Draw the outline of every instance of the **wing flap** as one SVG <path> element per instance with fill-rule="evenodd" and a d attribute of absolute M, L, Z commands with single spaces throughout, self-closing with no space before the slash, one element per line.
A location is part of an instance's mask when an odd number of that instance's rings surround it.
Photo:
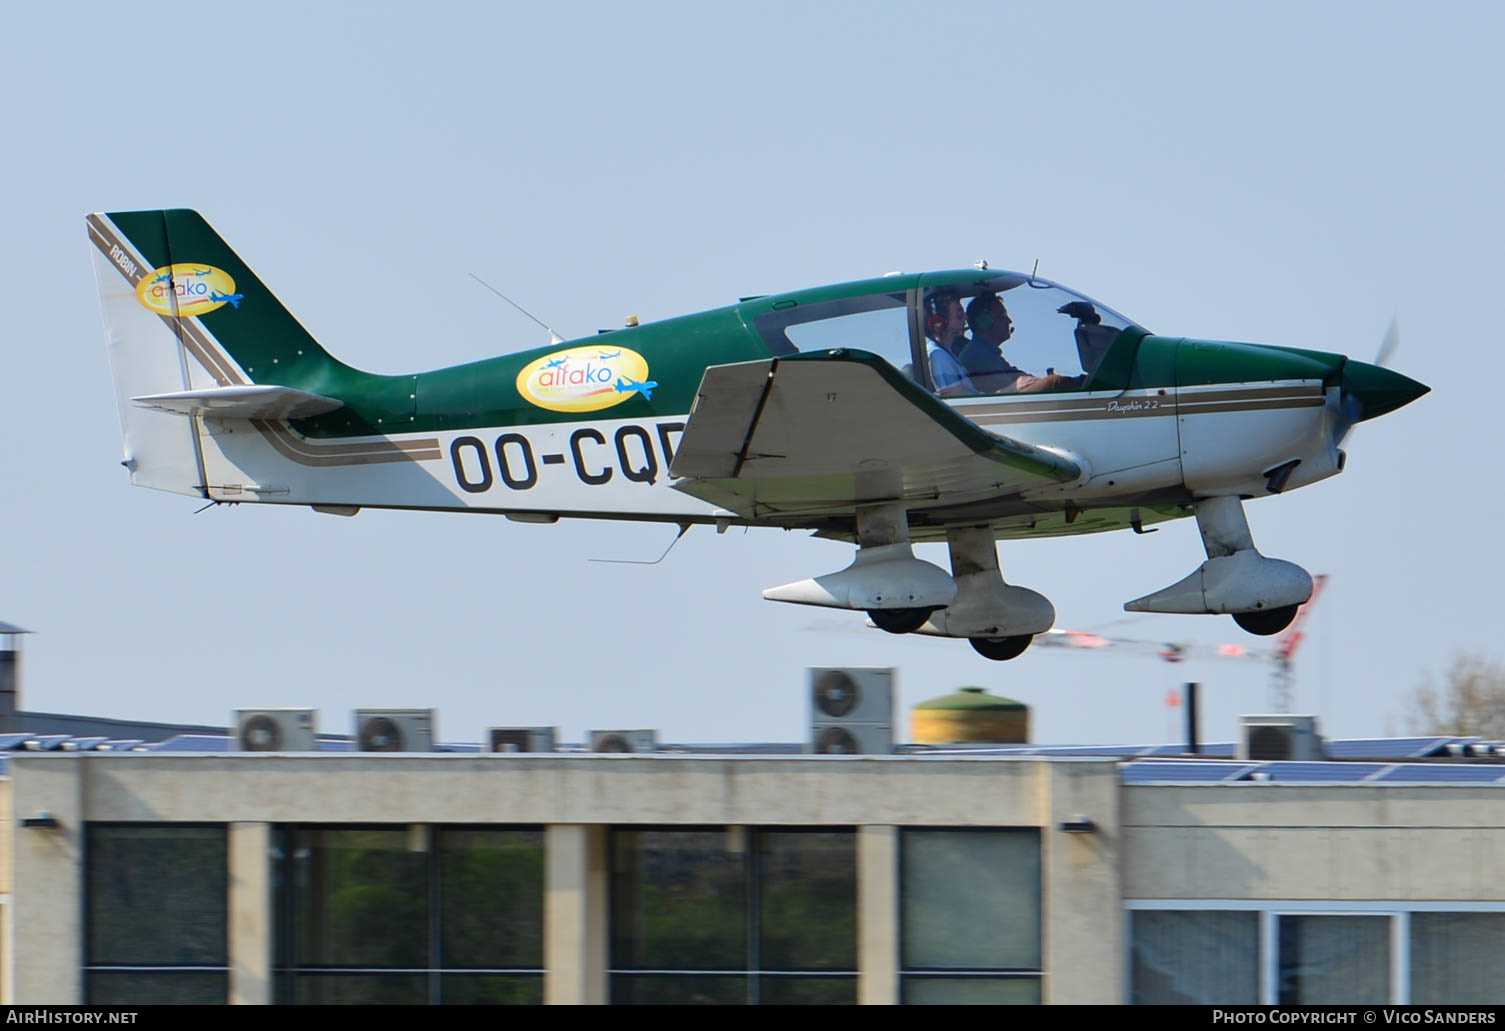
<path fill-rule="evenodd" d="M 1075 480 L 1082 472 L 1070 459 L 984 430 L 903 376 L 880 357 L 853 349 L 805 354 L 707 369 L 670 473 L 686 479 L 675 488 L 746 516 L 783 512 L 841 512 L 865 502 L 903 498 L 920 508 L 991 496 L 1016 494 L 1032 487 Z"/>
<path fill-rule="evenodd" d="M 247 385 L 202 389 L 132 397 L 131 402 L 140 407 L 187 416 L 199 413 L 227 418 L 273 420 L 300 419 L 326 413 L 343 407 L 343 402 L 316 394 L 276 385 Z"/>
<path fill-rule="evenodd" d="M 671 474 L 682 477 L 711 478 L 735 476 L 756 423 L 759 411 L 768 396 L 773 360 L 715 367 L 704 376 L 691 413 L 691 422 L 696 428 L 693 436 L 687 432 L 676 449 Z"/>

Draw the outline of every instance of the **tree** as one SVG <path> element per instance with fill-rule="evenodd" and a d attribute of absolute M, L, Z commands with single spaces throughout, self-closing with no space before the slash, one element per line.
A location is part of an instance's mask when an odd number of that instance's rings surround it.
<path fill-rule="evenodd" d="M 1505 666 L 1478 654 L 1464 653 L 1454 659 L 1440 687 L 1430 678 L 1412 694 L 1409 718 L 1421 733 L 1443 735 L 1472 736 L 1495 740 L 1505 740 Z"/>

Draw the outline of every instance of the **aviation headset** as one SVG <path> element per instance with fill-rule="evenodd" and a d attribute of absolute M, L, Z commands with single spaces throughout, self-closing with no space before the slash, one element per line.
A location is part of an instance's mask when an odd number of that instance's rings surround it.
<path fill-rule="evenodd" d="M 926 325 L 927 335 L 933 339 L 939 340 L 949 318 L 949 306 L 952 301 L 960 303 L 960 296 L 952 289 L 936 289 L 925 298 Z"/>
<path fill-rule="evenodd" d="M 998 321 L 997 316 L 998 309 L 1003 307 L 1002 300 L 995 294 L 981 294 L 968 305 L 966 314 L 970 326 L 976 331 L 986 332 L 994 327 Z"/>

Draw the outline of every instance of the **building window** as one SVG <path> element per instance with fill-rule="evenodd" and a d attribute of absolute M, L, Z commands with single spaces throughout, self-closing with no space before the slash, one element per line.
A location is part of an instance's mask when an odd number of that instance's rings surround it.
<path fill-rule="evenodd" d="M 301 1004 L 537 1003 L 542 1001 L 543 832 L 536 828 L 437 828 L 404 826 L 365 828 L 282 827 L 276 833 L 276 967 L 280 1001 Z"/>
<path fill-rule="evenodd" d="M 181 1004 L 225 1003 L 228 991 L 227 896 L 228 875 L 227 834 L 225 825 L 164 825 L 91 823 L 86 826 L 86 999 L 92 1005 Z"/>
<path fill-rule="evenodd" d="M 1135 1003 L 1306 1005 L 1500 1004 L 1505 1001 L 1505 903 L 1341 901 L 1130 900 L 1130 999 Z"/>
<path fill-rule="evenodd" d="M 611 842 L 611 996 L 613 1003 L 688 1004 L 727 1003 L 856 1003 L 856 885 L 855 834 L 851 829 L 715 829 L 614 830 Z"/>
<path fill-rule="evenodd" d="M 903 1001 L 907 1003 L 996 1003 L 1031 1004 L 1040 1002 L 1041 950 L 1040 836 L 1037 829 L 905 829 L 901 835 L 901 952 Z"/>
<path fill-rule="evenodd" d="M 1259 1002 L 1259 971 L 1258 966 L 1259 914 L 1251 912 L 1201 911 L 1134 911 L 1130 921 L 1132 1002 L 1138 1004 L 1254 1005 Z"/>
<path fill-rule="evenodd" d="M 1389 957 L 1390 920 L 1384 915 L 1283 915 L 1279 917 L 1278 969 L 1279 1005 L 1384 1004 L 1390 1000 Z"/>
<path fill-rule="evenodd" d="M 1494 1005 L 1505 1003 L 1505 912 L 1418 912 L 1410 915 L 1410 1003 L 1415 1004 Z"/>

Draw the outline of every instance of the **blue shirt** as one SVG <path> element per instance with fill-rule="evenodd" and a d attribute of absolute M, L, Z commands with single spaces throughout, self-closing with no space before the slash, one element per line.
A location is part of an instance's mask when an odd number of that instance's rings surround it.
<path fill-rule="evenodd" d="M 963 393 L 977 393 L 978 391 L 962 366 L 954 356 L 934 341 L 928 341 L 928 359 L 934 391 L 938 393 L 948 389 L 960 386 Z"/>

